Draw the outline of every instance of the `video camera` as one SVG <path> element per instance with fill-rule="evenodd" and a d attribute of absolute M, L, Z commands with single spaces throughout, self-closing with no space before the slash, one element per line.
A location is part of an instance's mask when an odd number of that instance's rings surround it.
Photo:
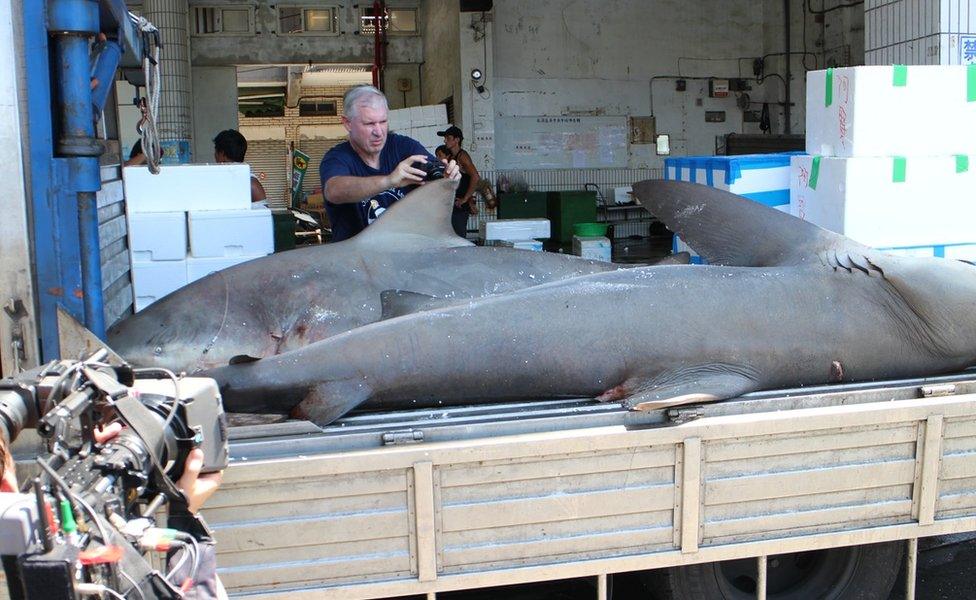
<path fill-rule="evenodd" d="M 153 568 L 144 553 L 183 549 L 193 577 L 200 558 L 198 541 L 210 535 L 204 524 L 186 511 L 186 498 L 176 486 L 190 450 L 200 447 L 204 454 L 203 473 L 223 470 L 228 460 L 226 421 L 216 383 L 208 378 L 179 378 L 165 370 L 111 366 L 103 362 L 107 354 L 103 349 L 84 361 L 59 361 L 0 382 L 0 432 L 10 444 L 24 428 L 36 428 L 48 448 L 37 460 L 41 473 L 31 482 L 32 494 L 0 494 L 0 549 L 12 599 L 76 600 L 82 597 L 182 598 L 181 582 L 171 581 L 181 564 L 164 574 Z M 96 426 L 115 421 L 125 425 L 121 433 L 109 440 L 97 440 Z M 155 527 L 155 514 L 166 502 L 170 505 L 169 529 Z"/>

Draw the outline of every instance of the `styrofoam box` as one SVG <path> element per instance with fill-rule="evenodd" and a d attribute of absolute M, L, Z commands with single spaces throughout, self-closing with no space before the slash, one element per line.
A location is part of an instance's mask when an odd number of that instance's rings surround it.
<path fill-rule="evenodd" d="M 181 288 L 187 284 L 187 260 L 141 262 L 133 260 L 132 267 L 132 277 L 134 301 L 136 312 L 174 291 Z"/>
<path fill-rule="evenodd" d="M 185 270 L 185 274 L 188 282 L 191 283 L 210 274 L 256 258 L 260 258 L 260 256 L 241 256 L 219 257 L 200 257 L 190 256 L 186 259 Z"/>
<path fill-rule="evenodd" d="M 497 245 L 507 247 L 524 250 L 542 252 L 543 250 L 543 243 L 538 240 L 531 239 L 529 240 L 505 240 L 499 241 Z"/>
<path fill-rule="evenodd" d="M 901 256 L 922 257 L 934 257 L 968 261 L 971 262 L 976 261 L 976 244 L 958 244 L 954 245 L 943 245 L 927 246 L 880 248 L 884 252 Z"/>
<path fill-rule="evenodd" d="M 267 255 L 274 251 L 272 212 L 267 208 L 249 208 L 244 210 L 222 211 L 190 211 L 188 220 L 189 228 L 189 243 L 191 255 L 198 258 Z"/>
<path fill-rule="evenodd" d="M 181 260 L 186 257 L 187 249 L 186 212 L 165 212 L 163 213 L 133 213 L 128 216 L 129 244 L 132 260 L 144 262 L 152 261 Z"/>
<path fill-rule="evenodd" d="M 443 138 L 439 137 L 436 133 L 439 129 L 437 125 L 430 126 L 414 127 L 415 138 L 423 144 L 426 145 L 431 144 L 435 144 L 439 145 L 443 143 Z"/>
<path fill-rule="evenodd" d="M 573 254 L 586 259 L 597 260 L 607 262 L 611 262 L 612 250 L 612 245 L 609 238 L 601 236 L 575 236 L 574 234 L 572 243 L 573 247 Z"/>
<path fill-rule="evenodd" d="M 131 213 L 248 209 L 250 205 L 250 168 L 245 164 L 234 163 L 229 164 L 197 165 L 163 165 L 158 174 L 154 175 L 144 166 L 126 167 L 123 171 L 127 209 Z"/>
<path fill-rule="evenodd" d="M 875 248 L 901 248 L 917 246 L 942 246 L 976 243 L 976 205 L 973 201 L 973 191 L 976 187 L 976 170 L 968 167 L 968 158 L 951 156 L 898 158 L 886 157 L 843 158 L 798 156 L 793 158 L 793 175 L 791 183 L 791 210 L 794 215 Z"/>
<path fill-rule="evenodd" d="M 725 156 L 675 157 L 665 159 L 665 179 L 694 182 L 729 191 L 769 206 L 789 205 L 790 159 L 799 153 L 783 153 Z"/>
<path fill-rule="evenodd" d="M 905 66 L 866 66 L 832 69 L 828 78 L 827 71 L 807 72 L 806 121 L 806 149 L 811 154 L 840 157 L 905 155 L 914 156 L 976 153 L 976 102 L 968 100 L 972 92 L 967 85 L 967 66 L 932 65 L 903 67 Z"/>
<path fill-rule="evenodd" d="M 538 218 L 536 219 L 505 219 L 490 221 L 483 221 L 480 225 L 480 237 L 486 241 L 497 240 L 509 240 L 546 239 L 550 238 L 550 223 L 548 219 Z"/>
<path fill-rule="evenodd" d="M 446 106 L 442 104 L 435 105 L 427 105 L 423 107 L 424 119 L 427 125 L 439 127 L 444 126 L 447 122 Z"/>

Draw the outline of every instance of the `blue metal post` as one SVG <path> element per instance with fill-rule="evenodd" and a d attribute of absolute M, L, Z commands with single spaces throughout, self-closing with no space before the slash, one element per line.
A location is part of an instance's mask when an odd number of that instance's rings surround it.
<path fill-rule="evenodd" d="M 66 192 L 75 194 L 79 235 L 84 323 L 96 336 L 103 337 L 105 332 L 97 210 L 95 194 L 100 188 L 100 172 L 98 158 L 104 149 L 94 136 L 94 118 L 91 85 L 90 40 L 99 30 L 99 6 L 97 0 L 50 0 L 48 28 L 52 38 L 53 67 L 58 84 L 55 105 L 60 122 L 60 130 L 55 146 L 56 154 L 63 158 L 67 172 Z"/>

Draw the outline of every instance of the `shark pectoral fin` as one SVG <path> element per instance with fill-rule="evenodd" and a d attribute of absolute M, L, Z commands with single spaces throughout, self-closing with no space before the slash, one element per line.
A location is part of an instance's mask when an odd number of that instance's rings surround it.
<path fill-rule="evenodd" d="M 259 357 L 249 356 L 251 355 L 240 354 L 242 355 L 236 355 L 230 358 L 228 364 L 233 365 L 252 363 L 261 360 Z"/>
<path fill-rule="evenodd" d="M 668 374 L 649 380 L 630 380 L 617 388 L 627 395 L 622 400 L 622 405 L 631 410 L 646 411 L 686 404 L 711 402 L 733 398 L 758 389 L 756 381 L 741 369 L 730 369 L 723 365 L 711 365 L 696 368 L 684 369 L 677 373 Z"/>
<path fill-rule="evenodd" d="M 445 302 L 441 299 L 432 296 L 404 290 L 391 289 L 381 292 L 382 319 L 385 320 L 429 309 Z"/>
<path fill-rule="evenodd" d="M 372 391 L 362 379 L 347 379 L 317 384 L 309 389 L 304 398 L 290 413 L 293 418 L 308 420 L 320 426 L 325 426 L 345 414 L 370 397 Z"/>

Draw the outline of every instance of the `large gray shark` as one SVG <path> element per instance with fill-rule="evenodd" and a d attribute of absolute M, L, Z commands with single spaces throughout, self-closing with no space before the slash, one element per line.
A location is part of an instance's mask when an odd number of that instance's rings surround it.
<path fill-rule="evenodd" d="M 444 180 L 424 185 L 403 198 L 360 234 L 344 242 L 295 250 L 253 260 L 213 274 L 176 291 L 109 330 L 108 344 L 131 364 L 192 372 L 223 365 L 237 357 L 261 358 L 286 352 L 381 318 L 381 291 L 392 289 L 406 290 L 443 299 L 476 297 L 513 291 L 565 278 L 618 269 L 615 265 L 559 254 L 531 252 L 498 247 L 477 247 L 453 233 L 449 218 L 454 196 L 454 182 Z"/>
<path fill-rule="evenodd" d="M 889 256 L 795 218 L 722 191 L 686 183 L 654 181 L 634 186 L 642 203 L 714 263 L 760 266 L 696 266 L 648 267 L 587 275 L 505 294 L 407 314 L 350 331 L 295 351 L 249 364 L 232 365 L 207 373 L 219 381 L 227 409 L 233 411 L 283 411 L 324 425 L 368 399 L 371 407 L 562 397 L 594 396 L 640 409 L 729 398 L 760 389 L 923 375 L 961 369 L 976 362 L 976 321 L 972 317 L 976 286 L 976 268 L 956 261 Z"/>

